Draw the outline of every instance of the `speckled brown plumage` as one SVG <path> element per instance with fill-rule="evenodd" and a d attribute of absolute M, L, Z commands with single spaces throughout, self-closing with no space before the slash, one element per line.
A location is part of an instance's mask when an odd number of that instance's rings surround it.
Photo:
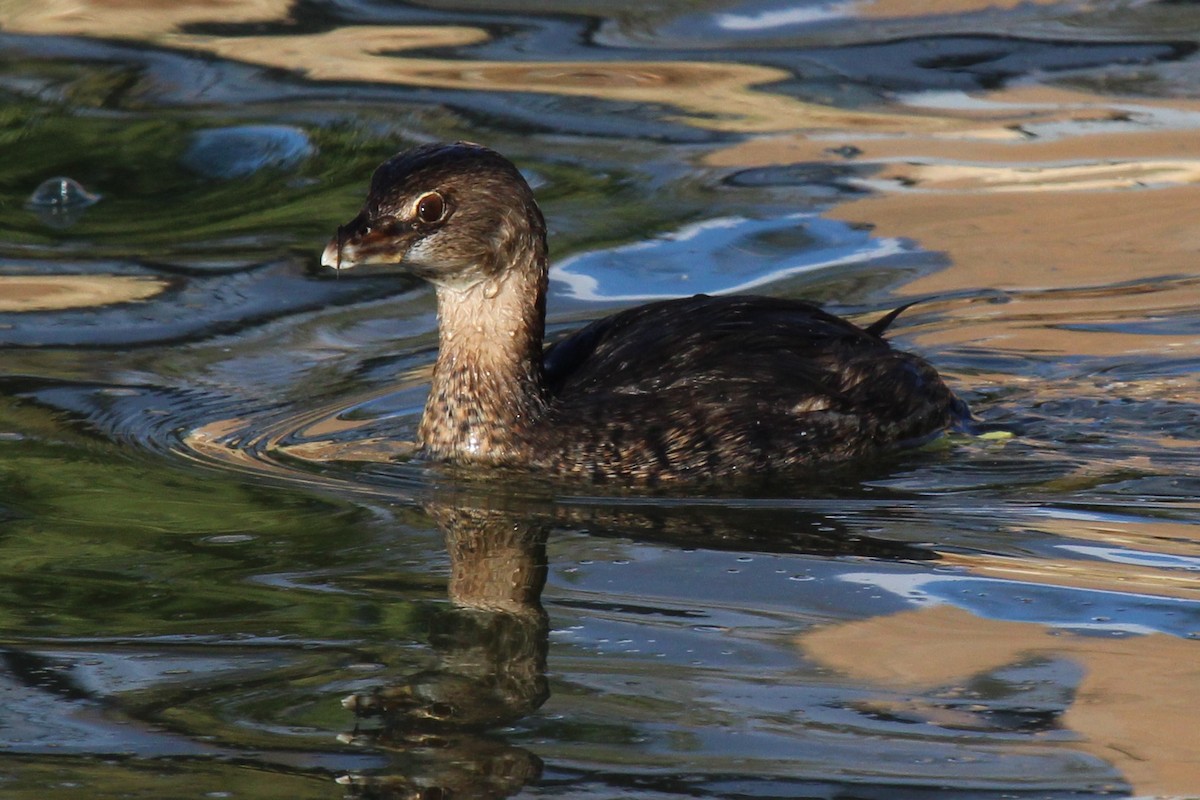
<path fill-rule="evenodd" d="M 921 441 L 965 417 L 965 409 L 925 360 L 891 348 L 881 337 L 890 317 L 866 330 L 801 301 L 752 296 L 694 297 L 648 304 L 607 317 L 543 351 L 547 258 L 544 221 L 529 187 L 514 166 L 500 155 L 475 144 L 423 146 L 396 156 L 377 169 L 366 206 L 327 246 L 322 263 L 342 269 L 360 263 L 399 263 L 435 285 L 438 298 L 440 350 L 418 436 L 425 456 L 451 462 L 488 464 L 625 485 L 650 485 L 776 475 L 843 461 Z"/>

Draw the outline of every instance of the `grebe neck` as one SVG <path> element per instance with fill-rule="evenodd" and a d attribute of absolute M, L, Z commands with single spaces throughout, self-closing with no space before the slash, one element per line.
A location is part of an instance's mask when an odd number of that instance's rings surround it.
<path fill-rule="evenodd" d="M 547 277 L 544 249 L 518 254 L 525 264 L 504 269 L 465 287 L 438 285 L 439 351 L 418 435 L 427 455 L 441 459 L 503 462 L 515 456 L 514 448 L 522 433 L 546 408 L 546 392 L 542 361 Z"/>

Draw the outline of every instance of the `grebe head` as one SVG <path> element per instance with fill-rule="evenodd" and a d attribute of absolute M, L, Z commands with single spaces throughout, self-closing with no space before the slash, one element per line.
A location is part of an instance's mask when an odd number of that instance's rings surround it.
<path fill-rule="evenodd" d="M 531 269 L 545 269 L 545 225 L 530 188 L 515 166 L 501 155 L 481 145 L 461 142 L 426 145 L 403 152 L 383 163 L 373 174 L 367 200 L 357 217 L 340 227 L 323 252 L 322 264 L 339 270 L 366 264 L 397 264 L 440 287 L 466 288 L 527 263 Z"/>

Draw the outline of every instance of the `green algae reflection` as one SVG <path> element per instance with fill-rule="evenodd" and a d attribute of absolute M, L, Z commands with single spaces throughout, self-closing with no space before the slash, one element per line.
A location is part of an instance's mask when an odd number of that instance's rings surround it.
<path fill-rule="evenodd" d="M 9 642 L 29 637 L 262 636 L 326 641 L 343 637 L 411 641 L 415 634 L 412 605 L 399 597 L 363 598 L 347 587 L 334 591 L 339 580 L 354 583 L 359 577 L 338 572 L 362 561 L 364 549 L 387 549 L 386 535 L 366 525 L 366 514 L 350 504 L 293 490 L 252 483 L 211 470 L 163 464 L 149 456 L 131 454 L 63 424 L 59 416 L 29 403 L 4 397 L 0 403 L 0 515 L 0 623 Z M 289 586 L 269 576 L 291 576 Z"/>

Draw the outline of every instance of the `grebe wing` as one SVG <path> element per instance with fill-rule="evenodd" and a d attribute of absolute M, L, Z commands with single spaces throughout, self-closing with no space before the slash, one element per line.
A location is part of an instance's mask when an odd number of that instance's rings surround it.
<path fill-rule="evenodd" d="M 650 391 L 676 381 L 774 384 L 782 381 L 805 386 L 808 390 L 836 395 L 829 373 L 836 365 L 838 352 L 848 349 L 874 351 L 890 349 L 880 336 L 801 301 L 757 296 L 694 297 L 656 302 L 629 309 L 597 321 L 548 347 L 544 356 L 544 370 L 551 395 L 593 389 L 616 391 Z"/>

